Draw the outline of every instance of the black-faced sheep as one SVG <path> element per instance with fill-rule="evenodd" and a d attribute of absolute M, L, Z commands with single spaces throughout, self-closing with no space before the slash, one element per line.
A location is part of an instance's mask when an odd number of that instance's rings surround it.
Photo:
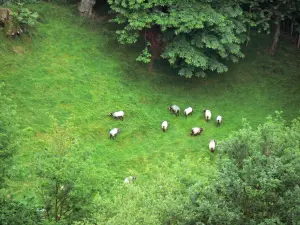
<path fill-rule="evenodd" d="M 210 120 L 212 116 L 211 111 L 207 109 L 206 109 L 202 112 L 204 112 L 204 117 L 206 121 Z"/>
<path fill-rule="evenodd" d="M 222 116 L 220 115 L 218 115 L 216 119 L 216 122 L 217 126 L 220 126 L 222 121 Z"/>
<path fill-rule="evenodd" d="M 136 176 L 128 176 L 130 177 L 126 177 L 124 180 L 124 184 L 129 184 L 133 182 L 135 179 L 136 181 Z"/>
<path fill-rule="evenodd" d="M 209 150 L 212 152 L 214 152 L 216 147 L 216 141 L 215 140 L 211 140 L 209 144 Z"/>
<path fill-rule="evenodd" d="M 123 120 L 124 119 L 124 115 L 125 115 L 124 111 L 116 111 L 118 112 L 113 112 L 109 114 L 111 116 L 115 118 L 115 119 L 119 119 Z"/>
<path fill-rule="evenodd" d="M 114 141 L 114 139 L 120 131 L 120 129 L 118 128 L 113 128 L 110 132 L 110 139 L 113 139 Z"/>
<path fill-rule="evenodd" d="M 192 115 L 193 111 L 193 108 L 191 107 L 189 107 L 185 109 L 184 112 L 185 117 L 189 116 L 187 115 Z"/>
<path fill-rule="evenodd" d="M 192 136 L 196 136 L 201 134 L 204 130 L 203 128 L 195 127 L 191 129 L 191 131 L 190 135 Z"/>
<path fill-rule="evenodd" d="M 168 126 L 168 122 L 167 121 L 163 121 L 161 125 L 162 131 L 165 132 Z"/>
<path fill-rule="evenodd" d="M 177 116 L 179 116 L 180 112 L 180 107 L 177 106 L 177 105 L 174 105 L 170 106 L 167 108 Z"/>

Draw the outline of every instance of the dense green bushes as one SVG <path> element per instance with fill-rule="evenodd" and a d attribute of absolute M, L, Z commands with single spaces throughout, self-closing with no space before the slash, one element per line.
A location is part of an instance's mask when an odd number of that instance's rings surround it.
<path fill-rule="evenodd" d="M 218 163 L 219 167 L 219 177 L 214 185 L 211 185 L 205 189 L 199 189 L 198 200 L 190 204 L 189 208 L 191 213 L 186 222 L 190 224 L 198 223 L 205 224 L 298 224 L 300 217 L 300 208 L 299 208 L 300 196 L 300 118 L 294 120 L 291 126 L 288 128 L 278 114 L 275 118 L 269 117 L 268 121 L 264 124 L 259 126 L 256 130 L 251 128 L 246 122 L 244 128 L 231 134 L 228 140 L 224 141 L 218 148 L 222 155 L 221 159 Z"/>

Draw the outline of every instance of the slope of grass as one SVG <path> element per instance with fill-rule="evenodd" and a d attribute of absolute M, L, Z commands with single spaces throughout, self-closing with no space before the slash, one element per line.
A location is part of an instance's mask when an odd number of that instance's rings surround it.
<path fill-rule="evenodd" d="M 143 182 L 147 165 L 163 161 L 167 152 L 181 157 L 188 156 L 197 159 L 205 159 L 199 174 L 207 174 L 213 165 L 215 156 L 208 151 L 209 139 L 223 140 L 232 131 L 241 127 L 242 118 L 246 118 L 254 127 L 263 122 L 266 116 L 277 110 L 282 110 L 284 118 L 288 121 L 299 115 L 300 92 L 300 76 L 297 68 L 300 62 L 299 51 L 287 41 L 280 46 L 276 56 L 270 56 L 265 50 L 271 41 L 264 37 L 254 37 L 252 44 L 245 49 L 247 58 L 239 63 L 230 66 L 229 72 L 222 74 L 213 74 L 205 79 L 185 79 L 175 75 L 176 71 L 167 68 L 165 62 L 158 62 L 154 71 L 149 72 L 146 65 L 139 64 L 135 60 L 141 48 L 137 46 L 119 46 L 114 35 L 114 25 L 88 21 L 78 17 L 74 6 L 73 9 L 48 3 L 42 3 L 34 6 L 41 16 L 41 21 L 31 38 L 24 36 L 20 39 L 9 40 L 0 35 L 0 80 L 6 83 L 6 92 L 17 104 L 22 127 L 32 127 L 37 138 L 46 132 L 50 125 L 49 113 L 53 115 L 62 123 L 70 117 L 74 117 L 75 125 L 86 147 L 92 151 L 97 166 L 108 168 L 110 174 L 105 174 L 106 184 L 112 183 L 118 180 L 121 184 L 124 177 L 135 173 L 140 181 Z M 194 114 L 186 119 L 183 115 L 176 117 L 168 112 L 167 107 L 172 104 L 178 104 L 182 110 L 191 105 L 195 110 Z M 125 110 L 125 121 L 117 121 L 107 115 L 116 110 Z M 189 137 L 190 128 L 195 126 L 203 127 L 205 131 L 200 137 Z M 109 130 L 118 126 L 122 131 L 114 141 L 109 140 Z M 204 121 L 202 113 L 203 108 L 209 108 L 213 114 L 213 120 L 209 122 Z M 19 157 L 29 161 L 33 153 L 24 148 Z M 224 121 L 220 128 L 215 127 L 215 119 L 218 114 L 223 115 Z M 164 120 L 168 120 L 170 125 L 166 133 L 161 132 L 160 124 Z M 156 177 L 149 171 L 146 176 Z"/>

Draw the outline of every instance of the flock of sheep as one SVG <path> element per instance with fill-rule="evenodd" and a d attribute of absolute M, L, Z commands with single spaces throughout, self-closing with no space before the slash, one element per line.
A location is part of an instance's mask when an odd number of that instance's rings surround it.
<path fill-rule="evenodd" d="M 119 119 L 124 120 L 124 115 L 125 115 L 124 111 L 116 111 L 118 112 L 113 112 L 109 114 L 111 116 L 115 118 L 115 119 Z M 192 136 L 196 136 L 201 134 L 204 130 L 203 128 L 199 127 L 192 127 L 190 135 Z M 171 105 L 167 108 L 178 117 L 180 113 L 180 107 L 176 105 Z M 120 131 L 120 129 L 118 128 L 114 128 L 109 132 L 110 136 L 110 139 L 114 139 Z M 206 109 L 204 110 L 203 111 L 205 120 L 207 121 L 211 120 L 212 114 L 210 110 Z M 209 143 L 209 150 L 214 153 L 216 146 L 216 141 L 212 139 Z M 184 110 L 184 116 L 186 117 L 190 115 L 192 115 L 193 111 L 194 111 L 192 107 L 189 107 Z M 126 177 L 124 181 L 125 184 L 131 183 L 137 178 L 134 176 L 129 176 L 131 177 Z M 163 121 L 161 125 L 162 131 L 165 133 L 168 127 L 168 123 L 167 121 Z M 217 126 L 220 126 L 222 122 L 222 116 L 218 115 L 216 119 L 216 122 Z"/>
<path fill-rule="evenodd" d="M 119 119 L 123 120 L 125 115 L 124 111 L 116 111 L 118 112 L 113 112 L 109 114 L 111 116 L 115 118 L 115 119 Z M 203 128 L 197 127 L 192 127 L 190 135 L 192 136 L 196 136 L 201 134 L 204 130 Z M 176 105 L 172 105 L 168 107 L 169 110 L 177 116 L 179 116 L 180 112 L 180 107 Z M 120 131 L 120 129 L 118 128 L 113 128 L 110 132 L 110 139 L 114 139 Z M 211 120 L 212 114 L 210 110 L 206 109 L 202 112 L 204 113 L 204 117 L 206 121 Z M 214 152 L 216 147 L 216 141 L 212 139 L 209 143 L 209 148 L 211 152 Z M 193 107 L 189 107 L 184 110 L 184 113 L 185 117 L 192 115 L 193 111 Z M 165 133 L 168 127 L 168 123 L 167 121 L 163 121 L 161 125 L 162 131 Z M 222 121 L 222 116 L 218 115 L 216 119 L 217 126 L 221 126 L 220 125 Z"/>

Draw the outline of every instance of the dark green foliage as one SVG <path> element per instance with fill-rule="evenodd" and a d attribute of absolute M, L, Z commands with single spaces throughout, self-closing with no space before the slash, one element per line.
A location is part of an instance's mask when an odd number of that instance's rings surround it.
<path fill-rule="evenodd" d="M 5 192 L 2 188 L 0 195 L 0 224 L 3 225 L 18 225 L 22 224 L 23 225 L 40 224 L 44 216 L 42 211 L 40 211 L 32 206 L 33 205 L 30 199 L 26 199 L 26 200 L 22 202 L 14 201 L 10 196 L 6 190 Z"/>
<path fill-rule="evenodd" d="M 179 75 L 191 78 L 193 76 L 202 77 L 206 76 L 205 71 L 215 71 L 218 73 L 226 72 L 228 69 L 226 65 L 227 61 L 237 62 L 239 59 L 245 57 L 241 51 L 241 45 L 246 39 L 246 25 L 248 21 L 243 16 L 243 12 L 238 3 L 233 1 L 226 3 L 194 0 L 190 1 L 167 0 L 163 1 L 153 0 L 145 2 L 143 1 L 123 1 L 109 0 L 112 9 L 118 13 L 115 22 L 125 25 L 124 29 L 117 32 L 121 43 L 127 43 L 131 44 L 136 42 L 141 33 L 149 44 L 138 59 L 140 61 L 149 62 L 148 48 L 154 58 L 155 54 L 162 53 L 161 57 L 167 59 L 171 65 L 179 69 Z"/>
<path fill-rule="evenodd" d="M 19 3 L 19 4 L 13 6 L 12 9 L 13 27 L 16 29 L 14 30 L 19 30 L 20 32 L 24 32 L 29 33 L 30 29 L 34 28 L 37 22 L 38 18 L 38 14 L 37 12 L 33 12 L 27 8 L 23 6 L 23 3 Z"/>
<path fill-rule="evenodd" d="M 200 221 L 206 224 L 225 224 L 274 224 L 275 222 L 279 224 L 297 224 L 300 219 L 300 153 L 300 118 L 293 121 L 291 127 L 286 127 L 283 122 L 278 113 L 275 118 L 269 117 L 267 122 L 254 130 L 247 124 L 239 131 L 234 133 L 228 140 L 223 142 L 218 148 L 222 153 L 226 153 L 227 157 L 223 156 L 219 163 L 219 177 L 217 183 L 201 190 L 204 190 L 192 207 L 196 215 L 192 221 Z"/>
<path fill-rule="evenodd" d="M 36 22 L 37 22 L 38 16 L 37 12 L 31 12 L 28 8 L 24 8 L 23 5 L 20 4 L 19 6 L 20 6 L 17 12 L 13 12 L 13 17 L 20 26 L 25 27 L 31 27 L 35 26 Z"/>

